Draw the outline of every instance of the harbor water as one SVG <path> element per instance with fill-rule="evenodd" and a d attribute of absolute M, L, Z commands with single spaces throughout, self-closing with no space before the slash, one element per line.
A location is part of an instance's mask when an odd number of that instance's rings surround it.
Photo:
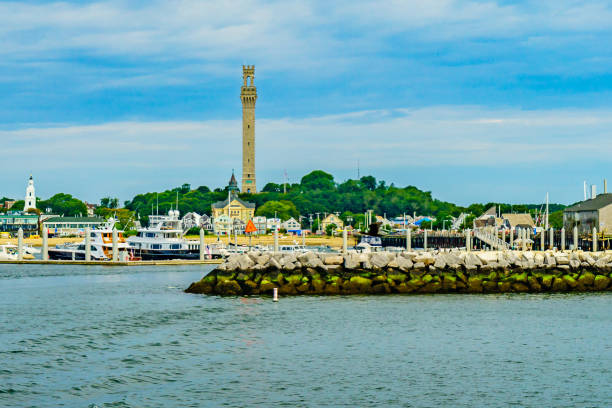
<path fill-rule="evenodd" d="M 612 376 L 612 294 L 415 295 L 281 298 L 277 304 L 268 298 L 225 298 L 186 294 L 182 291 L 214 266 L 155 266 L 121 267 L 53 265 L 0 265 L 0 407 L 177 407 L 316 406 L 487 407 L 506 406 L 529 407 L 599 407 L 612 405 L 609 381 Z"/>

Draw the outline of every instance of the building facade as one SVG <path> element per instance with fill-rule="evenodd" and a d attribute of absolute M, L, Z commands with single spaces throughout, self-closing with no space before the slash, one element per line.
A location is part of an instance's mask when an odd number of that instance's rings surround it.
<path fill-rule="evenodd" d="M 43 222 L 43 228 L 46 228 L 49 236 L 81 236 L 85 233 L 85 228 L 98 229 L 105 223 L 105 219 L 98 217 L 51 217 Z"/>
<path fill-rule="evenodd" d="M 252 220 L 257 230 L 255 233 L 257 235 L 261 235 L 266 234 L 267 230 L 267 218 L 263 216 L 255 216 Z"/>
<path fill-rule="evenodd" d="M 321 228 L 319 228 L 323 231 L 326 231 L 328 225 L 334 224 L 335 225 L 337 229 L 341 229 L 345 226 L 344 225 L 343 221 L 337 215 L 332 213 L 332 214 L 327 215 L 321 222 Z"/>
<path fill-rule="evenodd" d="M 282 220 L 281 222 L 280 218 L 268 218 L 267 221 L 267 229 L 271 231 L 272 232 L 274 232 L 274 230 L 280 230 L 281 228 Z"/>
<path fill-rule="evenodd" d="M 28 214 L 24 212 L 19 211 L 15 212 L 9 212 L 4 214 L 0 214 L 0 232 L 7 232 L 12 235 L 16 235 L 20 227 L 24 232 L 24 236 L 30 236 L 28 235 L 38 234 L 39 230 L 39 216 L 36 214 Z"/>
<path fill-rule="evenodd" d="M 241 220 L 245 227 L 248 221 L 254 217 L 255 209 L 255 204 L 241 200 L 237 195 L 237 183 L 233 172 L 228 187 L 228 198 L 222 201 L 216 202 L 211 205 L 214 230 L 215 234 L 220 235 L 227 235 L 233 228 L 235 218 Z M 239 223 L 237 225 L 243 225 Z"/>
<path fill-rule="evenodd" d="M 293 217 L 288 220 L 284 221 L 281 228 L 286 230 L 288 232 L 296 234 L 300 234 L 301 232 L 301 224 L 296 220 Z"/>
<path fill-rule="evenodd" d="M 592 199 L 586 200 L 565 209 L 563 213 L 564 224 L 565 230 L 571 230 L 577 225 L 579 234 L 584 235 L 592 233 L 593 228 L 597 228 L 598 232 L 602 232 L 608 235 L 612 235 L 612 193 L 601 194 Z"/>
<path fill-rule="evenodd" d="M 243 66 L 243 85 L 241 89 L 242 113 L 242 136 L 243 134 L 242 143 L 243 152 L 242 165 L 242 193 L 257 193 L 255 169 L 255 106 L 257 98 L 257 91 L 254 82 L 254 65 L 247 66 Z"/>

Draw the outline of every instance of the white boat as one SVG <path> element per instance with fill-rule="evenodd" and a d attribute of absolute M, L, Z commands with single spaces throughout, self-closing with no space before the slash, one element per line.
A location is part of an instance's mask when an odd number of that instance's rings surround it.
<path fill-rule="evenodd" d="M 17 247 L 16 245 L 6 244 L 2 244 L 4 245 L 0 245 L 0 261 L 17 260 L 18 260 L 18 256 Z"/>
<path fill-rule="evenodd" d="M 91 230 L 90 235 L 90 248 L 92 260 L 108 260 L 112 259 L 112 252 L 113 248 L 112 237 L 113 232 L 112 223 L 102 229 L 96 230 Z M 86 253 L 86 245 L 85 240 L 79 243 L 73 243 L 58 245 L 48 249 L 49 259 L 60 260 L 84 260 Z M 117 231 L 117 247 L 119 260 L 127 260 L 133 258 L 133 254 L 131 254 L 129 245 L 123 237 L 123 231 Z"/>
<path fill-rule="evenodd" d="M 36 248 L 31 245 L 24 245 L 23 249 L 26 254 L 34 255 L 35 254 L 40 254 L 41 252 L 42 251 L 38 248 Z"/>
<path fill-rule="evenodd" d="M 127 241 L 134 256 L 147 260 L 188 259 L 199 259 L 199 243 L 192 242 L 184 238 L 185 231 L 182 227 L 182 223 L 179 218 L 179 210 L 170 210 L 167 215 L 153 215 L 149 216 L 149 221 L 150 227 L 138 229 L 137 235 L 129 237 Z"/>

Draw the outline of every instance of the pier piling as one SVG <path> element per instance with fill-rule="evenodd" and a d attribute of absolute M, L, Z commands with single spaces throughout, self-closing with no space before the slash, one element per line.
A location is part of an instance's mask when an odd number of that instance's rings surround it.
<path fill-rule="evenodd" d="M 200 243 L 199 250 L 199 258 L 201 261 L 205 259 L 205 242 L 204 229 L 205 228 L 201 227 L 199 233 L 199 239 Z"/>
<path fill-rule="evenodd" d="M 545 250 L 545 230 L 543 227 L 540 232 L 540 250 L 543 251 Z"/>
<path fill-rule="evenodd" d="M 407 228 L 406 233 L 406 249 L 407 251 L 411 251 L 411 229 L 409 228 Z"/>
<path fill-rule="evenodd" d="M 86 227 L 85 230 L 85 261 L 89 262 L 90 260 L 91 262 L 91 247 L 90 243 L 91 239 L 91 231 L 90 227 Z"/>
<path fill-rule="evenodd" d="M 551 227 L 549 230 L 549 248 L 551 251 L 554 247 L 554 228 Z"/>
<path fill-rule="evenodd" d="M 573 231 L 573 249 L 574 251 L 578 250 L 578 227 L 576 226 L 574 226 Z"/>
<path fill-rule="evenodd" d="M 20 228 L 18 230 L 18 260 L 21 261 L 23 260 L 23 255 L 24 251 L 23 246 L 23 230 L 24 229 Z"/>
<path fill-rule="evenodd" d="M 424 231 L 423 237 L 424 235 L 424 250 L 426 251 L 428 248 L 428 236 L 426 228 Z"/>
<path fill-rule="evenodd" d="M 595 227 L 593 228 L 592 237 L 593 241 L 592 252 L 596 252 L 598 251 L 597 232 L 597 228 Z"/>
<path fill-rule="evenodd" d="M 275 227 L 274 236 L 274 253 L 278 253 L 279 251 L 279 244 L 278 229 L 279 228 Z"/>
<path fill-rule="evenodd" d="M 42 259 L 43 261 L 47 261 L 49 260 L 48 251 L 48 229 L 45 227 L 43 227 L 42 236 Z"/>
<path fill-rule="evenodd" d="M 566 237 L 565 228 L 562 228 L 561 231 L 561 251 L 565 251 L 566 247 Z"/>
<path fill-rule="evenodd" d="M 347 254 L 348 250 L 347 245 L 348 238 L 347 233 L 347 228 L 343 229 L 343 246 L 342 248 L 343 254 Z"/>

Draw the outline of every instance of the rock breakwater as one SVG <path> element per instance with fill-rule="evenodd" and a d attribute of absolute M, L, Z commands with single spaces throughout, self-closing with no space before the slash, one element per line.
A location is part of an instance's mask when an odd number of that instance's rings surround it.
<path fill-rule="evenodd" d="M 190 285 L 185 292 L 218 295 L 264 295 L 272 293 L 273 288 L 278 288 L 279 295 L 326 295 L 410 293 L 480 293 L 537 292 L 600 291 L 612 290 L 612 251 L 595 253 L 576 251 L 570 252 L 494 251 L 478 252 L 452 251 L 448 252 L 410 252 L 394 253 L 386 252 L 338 254 L 322 254 L 311 252 L 300 254 L 278 254 L 254 252 L 231 256 L 201 280 Z"/>

